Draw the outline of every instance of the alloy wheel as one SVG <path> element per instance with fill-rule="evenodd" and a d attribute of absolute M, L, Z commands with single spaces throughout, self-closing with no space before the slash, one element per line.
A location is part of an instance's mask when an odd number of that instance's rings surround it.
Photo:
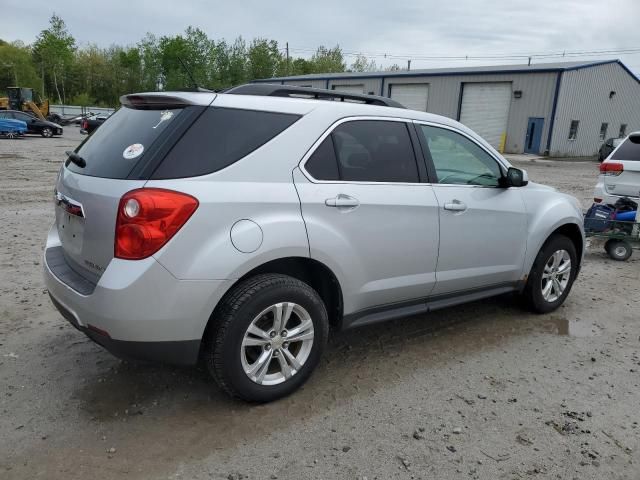
<path fill-rule="evenodd" d="M 252 381 L 260 385 L 276 385 L 284 382 L 300 371 L 309 357 L 313 346 L 314 332 L 313 322 L 307 310 L 298 304 L 289 302 L 281 302 L 273 305 L 265 309 L 254 318 L 245 333 L 241 346 L 241 361 L 244 372 Z"/>
<path fill-rule="evenodd" d="M 558 300 L 562 295 L 568 286 L 571 274 L 571 259 L 569 253 L 565 250 L 557 250 L 548 259 L 544 266 L 541 283 L 542 295 L 545 301 L 552 303 Z"/>

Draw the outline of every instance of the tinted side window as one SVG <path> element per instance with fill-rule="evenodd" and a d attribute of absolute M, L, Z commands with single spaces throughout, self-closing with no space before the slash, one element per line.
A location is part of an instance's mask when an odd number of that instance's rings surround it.
<path fill-rule="evenodd" d="M 290 126 L 301 117 L 297 115 L 248 110 L 209 107 L 205 111 L 176 144 L 152 176 L 155 179 L 182 178 L 203 175 L 220 170 L 236 162 L 272 139 Z"/>
<path fill-rule="evenodd" d="M 305 165 L 305 169 L 317 180 L 324 180 L 328 181 L 333 180 L 339 180 L 340 178 L 332 137 L 328 136 L 309 158 Z"/>
<path fill-rule="evenodd" d="M 614 153 L 611 158 L 612 160 L 635 161 L 640 161 L 640 138 L 636 139 L 637 137 L 632 136 L 624 141 L 624 142 Z M 632 138 L 638 142 L 639 143 L 633 143 Z"/>
<path fill-rule="evenodd" d="M 498 186 L 502 172 L 497 162 L 489 154 L 476 144 L 462 135 L 446 129 L 422 125 L 421 129 L 425 137 L 436 172 L 438 183 L 449 184 L 492 186 Z"/>
<path fill-rule="evenodd" d="M 19 120 L 27 122 L 31 121 L 31 120 L 35 118 L 31 116 L 23 113 L 14 113 L 14 117 Z"/>
<path fill-rule="evenodd" d="M 402 122 L 370 120 L 346 122 L 338 126 L 332 133 L 342 180 L 347 181 L 398 182 L 419 183 L 419 178 L 417 165 L 407 126 Z"/>

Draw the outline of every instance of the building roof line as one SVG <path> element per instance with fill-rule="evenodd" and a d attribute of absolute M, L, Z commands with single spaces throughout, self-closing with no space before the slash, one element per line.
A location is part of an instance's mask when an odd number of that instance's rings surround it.
<path fill-rule="evenodd" d="M 555 63 L 539 64 L 531 66 L 525 65 L 506 65 L 501 70 L 500 66 L 466 67 L 462 69 L 443 69 L 423 70 L 367 72 L 359 75 L 352 72 L 345 72 L 329 74 L 312 74 L 269 78 L 252 80 L 256 83 L 262 83 L 292 81 L 316 81 L 377 79 L 383 77 L 387 79 L 407 77 L 429 77 L 463 75 L 485 75 L 541 73 L 572 71 L 614 63 L 618 64 L 637 81 L 640 82 L 637 76 L 617 58 L 594 62 L 575 62 Z"/>

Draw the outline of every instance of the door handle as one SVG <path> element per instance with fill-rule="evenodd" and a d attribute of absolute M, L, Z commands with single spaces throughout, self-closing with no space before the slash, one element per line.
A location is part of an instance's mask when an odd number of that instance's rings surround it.
<path fill-rule="evenodd" d="M 333 198 L 329 198 L 325 200 L 325 205 L 329 207 L 344 208 L 354 208 L 359 206 L 359 202 L 356 198 L 343 194 L 339 194 Z"/>
<path fill-rule="evenodd" d="M 467 209 L 467 205 L 462 202 L 458 200 L 454 200 L 451 202 L 445 203 L 443 208 L 446 210 L 453 211 L 457 211 L 459 212 L 464 211 Z"/>

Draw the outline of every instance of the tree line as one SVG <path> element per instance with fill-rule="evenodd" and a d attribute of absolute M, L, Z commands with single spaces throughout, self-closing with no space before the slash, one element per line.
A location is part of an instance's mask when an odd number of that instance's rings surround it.
<path fill-rule="evenodd" d="M 140 91 L 169 90 L 194 86 L 191 76 L 200 87 L 217 90 L 244 83 L 254 79 L 278 76 L 351 71 L 372 71 L 378 68 L 375 62 L 360 55 L 348 66 L 339 44 L 331 48 L 320 46 L 310 58 L 291 58 L 277 41 L 261 38 L 248 41 L 239 36 L 232 42 L 210 39 L 203 30 L 190 26 L 181 34 L 173 36 L 157 36 L 148 32 L 137 44 L 130 46 L 113 45 L 105 49 L 93 44 L 80 48 L 61 17 L 53 14 L 46 29 L 42 30 L 32 45 L 26 45 L 20 41 L 8 42 L 0 39 L 0 97 L 8 86 L 32 87 L 54 103 L 82 105 L 116 106 L 122 94 Z"/>

